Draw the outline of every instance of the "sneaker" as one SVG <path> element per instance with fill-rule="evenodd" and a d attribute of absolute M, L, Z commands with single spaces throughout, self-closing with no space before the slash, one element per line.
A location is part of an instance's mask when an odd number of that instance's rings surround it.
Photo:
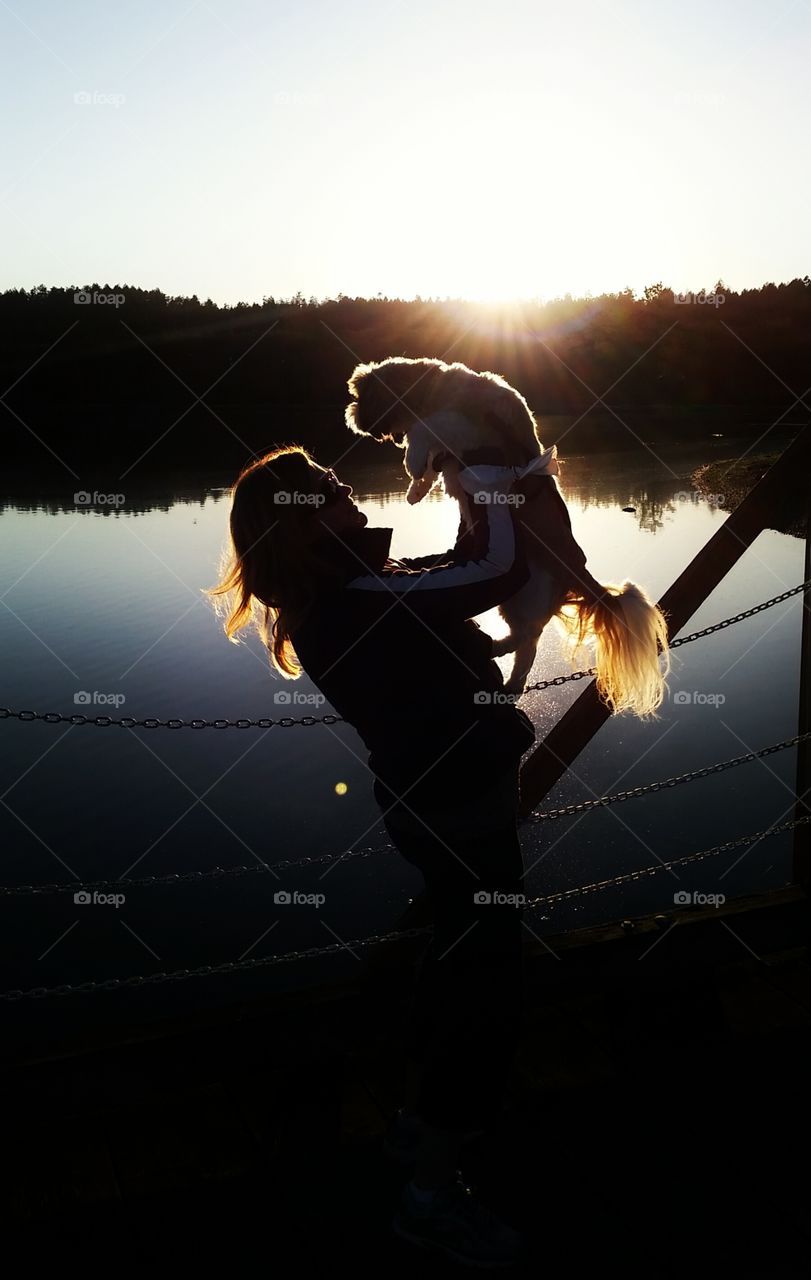
<path fill-rule="evenodd" d="M 404 1187 L 399 1207 L 392 1221 L 392 1228 L 397 1235 L 418 1246 L 438 1251 L 463 1264 L 487 1268 L 511 1266 L 524 1257 L 524 1237 L 500 1219 L 475 1197 L 458 1170 L 457 1177 L 453 1183 L 436 1191 L 428 1203 L 417 1201 L 410 1182 Z"/>
<path fill-rule="evenodd" d="M 421 1121 L 415 1113 L 406 1108 L 400 1108 L 393 1115 L 383 1138 L 383 1148 L 387 1155 L 401 1164 L 410 1164 L 415 1162 L 421 1134 Z M 485 1129 L 467 1130 L 462 1137 L 464 1142 L 472 1141 L 484 1134 Z"/>

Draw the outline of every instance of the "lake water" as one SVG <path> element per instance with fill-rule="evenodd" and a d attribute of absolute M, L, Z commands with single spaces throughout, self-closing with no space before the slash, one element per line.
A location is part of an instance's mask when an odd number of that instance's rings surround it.
<path fill-rule="evenodd" d="M 0 641 L 4 658 L 0 704 L 17 709 L 184 719 L 299 716 L 312 710 L 273 702 L 278 692 L 314 693 L 305 677 L 293 687 L 272 674 L 258 639 L 231 646 L 201 588 L 214 584 L 227 524 L 229 474 L 126 496 L 119 509 L 74 506 L 72 491 L 31 504 L 12 500 L 0 516 Z M 387 844 L 360 740 L 348 725 L 238 730 L 134 730 L 8 721 L 1 724 L 3 883 L 71 882 L 259 864 Z M 343 941 L 390 929 L 422 882 L 417 872 L 391 851 L 310 869 L 128 892 L 123 905 L 75 904 L 72 894 L 3 899 L 2 990 L 188 968 Z M 790 737 L 797 731 L 801 596 L 674 652 L 669 696 L 656 722 L 610 719 L 542 806 L 549 809 L 709 765 Z M 528 895 L 554 893 L 700 850 L 792 817 L 796 752 L 789 750 L 696 783 L 524 831 Z M 690 493 L 689 473 L 702 462 L 743 452 L 746 441 L 707 439 L 705 443 L 567 458 L 560 482 L 591 571 L 602 582 L 631 578 L 659 597 L 727 517 L 724 511 Z M 791 835 L 786 834 L 668 873 L 572 900 L 527 918 L 537 936 L 671 906 L 678 891 L 740 895 L 791 880 Z M 324 979 L 323 961 L 130 991 L 6 1004 L 8 1017 L 29 1029 L 48 1029 L 226 1001 L 276 985 Z M 437 493 L 411 509 L 398 453 L 377 466 L 358 470 L 349 454 L 337 467 L 371 522 L 394 528 L 392 555 L 419 555 L 446 548 L 456 538 L 457 508 Z M 800 540 L 766 531 L 685 627 L 696 630 L 778 594 L 803 580 L 804 547 Z M 541 739 L 585 686 L 575 682 L 523 698 Z M 568 671 L 554 623 L 543 635 L 532 681 Z M 323 907 L 275 905 L 278 889 L 326 895 Z M 332 974 L 350 973 L 359 960 L 347 948 L 327 969 Z M 505 627 L 494 611 L 479 622 L 498 635 Z"/>

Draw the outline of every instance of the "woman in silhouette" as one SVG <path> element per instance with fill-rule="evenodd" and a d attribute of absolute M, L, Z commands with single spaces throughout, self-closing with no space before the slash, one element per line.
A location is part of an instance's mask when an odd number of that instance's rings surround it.
<path fill-rule="evenodd" d="M 521 757 L 535 739 L 532 723 L 506 696 L 490 638 L 472 619 L 512 596 L 530 576 L 522 550 L 516 502 L 507 501 L 516 477 L 495 452 L 439 460 L 439 467 L 454 467 L 468 500 L 472 526 L 451 549 L 425 557 L 395 560 L 389 555 L 392 529 L 371 527 L 352 499 L 352 489 L 300 447 L 287 445 L 253 462 L 243 470 L 232 490 L 230 559 L 214 594 L 228 601 L 226 632 L 231 639 L 248 623 L 255 622 L 279 674 L 293 680 L 305 672 L 336 712 L 356 728 L 368 749 L 375 796 L 391 839 L 404 858 L 421 870 L 434 911 L 433 937 L 418 974 L 411 1027 L 412 1105 L 393 1118 L 394 1140 L 412 1123 L 415 1133 L 416 1175 L 405 1189 L 394 1227 L 409 1239 L 431 1238 L 459 1261 L 505 1260 L 520 1246 L 516 1234 L 486 1211 L 459 1179 L 457 1163 L 464 1138 L 488 1128 L 501 1113 L 520 1032 L 523 993 L 522 942 L 523 861 L 517 831 L 518 773 Z"/>

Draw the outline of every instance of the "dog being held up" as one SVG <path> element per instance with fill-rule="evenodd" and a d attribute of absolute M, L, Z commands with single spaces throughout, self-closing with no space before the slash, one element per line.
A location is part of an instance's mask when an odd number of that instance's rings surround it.
<path fill-rule="evenodd" d="M 404 464 L 411 481 L 407 494 L 408 503 L 420 502 L 442 472 L 445 491 L 459 501 L 463 527 L 470 528 L 467 501 L 455 481 L 461 455 L 496 449 L 505 465 L 517 468 L 516 493 L 524 496 L 517 511 L 531 576 L 521 590 L 498 608 L 510 629 L 509 635 L 493 643 L 493 656 L 515 654 L 505 691 L 515 697 L 523 693 L 544 627 L 556 617 L 573 661 L 584 643 L 594 644 L 598 695 L 614 713 L 629 712 L 643 719 L 654 716 L 663 699 L 670 662 L 666 617 L 641 586 L 625 579 L 621 585 L 599 583 L 586 568 L 586 556 L 572 534 L 570 515 L 555 478 L 560 472 L 556 444 L 545 450 L 540 440 L 537 422 L 524 397 L 501 376 L 432 358 L 395 357 L 358 365 L 347 382 L 352 399 L 346 409 L 346 424 L 356 433 L 396 444 L 405 451 Z"/>

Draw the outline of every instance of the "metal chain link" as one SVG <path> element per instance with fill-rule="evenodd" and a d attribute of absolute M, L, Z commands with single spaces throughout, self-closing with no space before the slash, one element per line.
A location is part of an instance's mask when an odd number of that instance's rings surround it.
<path fill-rule="evenodd" d="M 374 935 L 345 943 L 341 942 L 262 958 L 199 966 L 193 969 L 185 969 L 97 981 L 88 981 L 78 984 L 61 984 L 52 988 L 38 987 L 27 990 L 13 989 L 0 993 L 0 1000 L 9 1002 L 58 995 L 86 994 L 183 980 L 193 977 L 202 977 L 251 970 L 335 954 L 344 949 L 357 949 L 432 934 L 432 925 Z M 811 822 L 809 815 L 713 847 L 602 881 L 558 893 L 530 899 L 524 904 L 526 908 L 533 909 L 599 890 L 619 885 L 717 855 L 728 850 Z"/>
<path fill-rule="evenodd" d="M 714 846 L 707 850 L 699 851 L 665 862 L 659 863 L 588 885 L 528 900 L 524 906 L 532 908 L 542 905 L 549 905 L 574 897 L 583 896 L 601 889 L 623 885 L 680 866 L 688 865 L 769 836 L 775 835 L 811 822 L 811 814 L 767 829 Z"/>
<path fill-rule="evenodd" d="M 0 897 L 13 896 L 33 896 L 47 894 L 133 889 L 190 882 L 237 878 L 247 875 L 262 875 L 279 871 L 368 857 L 380 853 L 396 851 L 396 847 L 391 843 L 384 845 L 306 857 L 296 860 L 285 860 L 272 864 L 242 865 L 226 868 L 217 867 L 204 871 L 195 871 L 131 878 L 124 877 L 114 880 L 101 880 L 86 882 L 54 882 L 34 885 L 0 886 Z"/>
<path fill-rule="evenodd" d="M 112 726 L 130 728 L 134 727 L 179 729 L 184 728 L 200 729 L 212 727 L 217 728 L 262 728 L 303 726 L 307 727 L 319 723 L 327 724 L 344 723 L 342 718 L 330 713 L 322 717 L 306 716 L 299 719 L 287 717 L 276 720 L 267 717 L 254 720 L 243 718 L 234 720 L 220 719 L 213 720 L 195 719 L 187 721 L 177 718 L 164 720 L 154 717 L 148 717 L 140 720 L 132 717 L 86 716 L 80 713 L 65 715 L 53 712 L 41 713 L 26 710 L 18 711 L 0 707 L 0 719 L 15 718 L 26 722 L 38 720 L 48 723 L 69 723 L 75 725 L 93 725 L 99 727 Z"/>
<path fill-rule="evenodd" d="M 193 969 L 182 969 L 145 975 L 134 975 L 127 978 L 111 978 L 99 982 L 89 981 L 78 984 L 61 984 L 52 988 L 39 987 L 26 990 L 11 990 L 0 993 L 0 1000 L 13 1001 L 25 998 L 42 998 L 46 996 L 90 993 L 151 985 L 190 978 L 245 971 L 334 954 L 346 949 L 351 950 L 431 932 L 430 926 L 421 928 L 357 939 L 260 958 L 200 966 Z"/>
<path fill-rule="evenodd" d="M 656 792 L 727 770 L 759 758 L 787 749 L 811 738 L 811 731 L 784 741 L 744 755 L 685 773 L 602 797 L 598 797 L 558 809 L 544 812 L 534 812 L 521 819 L 519 825 L 552 820 L 599 807 L 605 807 L 647 794 Z"/>
<path fill-rule="evenodd" d="M 240 877 L 364 858 L 381 853 L 396 851 L 396 846 L 390 843 L 384 845 L 304 857 L 296 860 L 283 860 L 275 864 L 239 865 L 229 868 L 216 867 L 205 871 L 193 871 L 152 876 L 83 882 L 54 882 L 34 885 L 0 886 L 0 897 L 15 897 L 74 892 L 109 891 Z M 787 749 L 811 738 L 811 731 L 762 749 L 666 779 L 545 812 L 534 812 L 520 819 L 519 826 L 557 819 L 599 807 L 605 807 L 702 778 Z"/>
<path fill-rule="evenodd" d="M 65 715 L 53 712 L 42 713 L 26 710 L 17 711 L 7 708 L 0 708 L 0 719 L 14 718 L 26 722 L 39 720 L 48 723 L 69 723 L 73 725 L 93 725 L 97 727 L 192 728 L 262 728 L 303 726 L 308 727 L 317 724 L 329 725 L 346 722 L 343 718 L 329 713 L 321 717 L 307 716 L 301 718 L 285 717 L 278 720 L 263 718 L 255 720 L 244 718 L 234 720 L 222 719 L 209 720 L 198 718 L 186 721 L 178 718 L 164 720 L 154 717 L 138 719 L 132 717 L 86 716 L 80 713 Z M 785 592 L 748 610 L 671 642 L 668 648 L 673 649 L 736 623 L 784 601 L 811 586 L 811 579 Z M 539 691 L 596 675 L 595 667 L 527 685 L 523 692 Z"/>

